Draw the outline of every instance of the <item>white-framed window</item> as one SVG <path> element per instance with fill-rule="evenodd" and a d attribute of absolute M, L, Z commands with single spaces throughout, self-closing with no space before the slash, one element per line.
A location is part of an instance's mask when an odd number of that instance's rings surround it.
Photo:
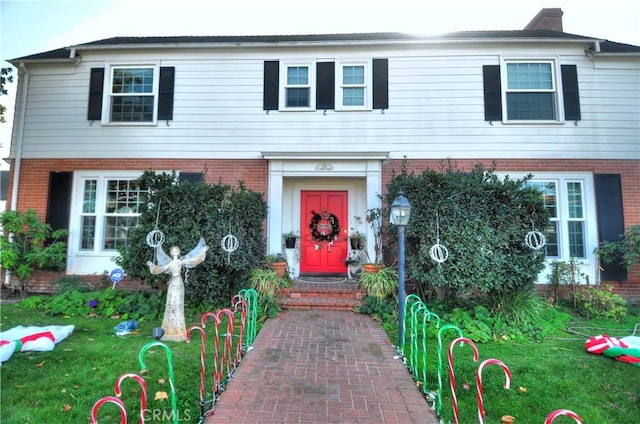
<path fill-rule="evenodd" d="M 550 227 L 541 231 L 545 233 L 547 243 L 545 247 L 547 258 L 566 260 L 573 258 L 582 260 L 590 258 L 589 242 L 595 240 L 595 234 L 588 235 L 587 216 L 587 207 L 585 203 L 588 196 L 585 191 L 586 179 L 566 177 L 568 178 L 535 178 L 527 184 L 537 188 L 541 193 L 546 210 L 550 213 Z M 594 213 L 591 217 L 593 230 L 596 225 Z"/>
<path fill-rule="evenodd" d="M 281 62 L 280 76 L 281 80 L 280 82 L 281 92 L 279 110 L 293 110 L 297 111 L 304 110 L 315 110 L 316 97 L 315 74 L 315 62 L 285 62 Z"/>
<path fill-rule="evenodd" d="M 156 115 L 158 99 L 158 76 L 159 70 L 157 65 L 110 65 L 109 70 L 108 92 L 109 98 L 105 105 L 108 109 L 103 115 L 107 123 L 116 124 L 152 124 L 156 122 Z"/>
<path fill-rule="evenodd" d="M 501 71 L 503 92 L 502 96 L 503 114 L 507 122 L 526 122 L 537 121 L 546 122 L 559 120 L 561 104 L 558 93 L 558 79 L 557 61 L 550 59 L 541 60 L 525 59 L 504 59 L 501 63 Z"/>
<path fill-rule="evenodd" d="M 364 60 L 345 60 L 337 62 L 336 71 L 336 110 L 370 110 L 372 99 L 372 81 L 371 62 Z"/>
<path fill-rule="evenodd" d="M 147 205 L 147 191 L 140 188 L 137 182 L 137 177 L 112 175 L 100 177 L 81 177 L 79 181 L 82 199 L 82 209 L 78 217 L 79 221 L 80 236 L 78 242 L 78 250 L 88 252 L 96 252 L 113 251 L 127 246 L 131 230 L 137 225 L 139 216 Z"/>
<path fill-rule="evenodd" d="M 136 180 L 142 175 L 143 171 L 76 171 L 74 175 L 69 229 L 68 256 L 68 272 L 82 274 L 100 272 L 114 268 L 113 258 L 118 255 L 118 248 L 126 247 L 132 230 L 137 226 L 140 215 L 147 207 L 147 191 L 140 188 Z"/>

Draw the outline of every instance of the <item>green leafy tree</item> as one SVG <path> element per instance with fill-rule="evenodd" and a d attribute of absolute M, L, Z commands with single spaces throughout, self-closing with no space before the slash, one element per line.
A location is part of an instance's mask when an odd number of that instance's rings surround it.
<path fill-rule="evenodd" d="M 157 173 L 147 170 L 140 179 L 141 186 L 149 189 L 149 208 L 140 217 L 138 226 L 133 231 L 127 247 L 119 250 L 120 255 L 116 261 L 131 278 L 140 278 L 154 286 L 165 287 L 168 280 L 167 275 L 152 275 L 145 265 L 147 261 L 155 261 L 155 250 L 147 242 L 147 234 L 156 229 L 164 234 L 163 248 L 167 254 L 172 246 L 178 246 L 184 254 L 188 253 L 203 236 L 209 247 L 205 261 L 185 274 L 185 303 L 193 305 L 227 305 L 231 298 L 240 288 L 247 287 L 250 281 L 250 272 L 264 256 L 265 244 L 263 225 L 266 218 L 267 206 L 262 194 L 248 190 L 241 181 L 236 188 L 226 184 L 192 184 L 188 182 L 177 182 L 175 173 Z M 222 249 L 221 242 L 229 233 L 238 239 L 238 249 L 229 254 Z"/>
<path fill-rule="evenodd" d="M 487 169 L 477 164 L 471 172 L 458 170 L 451 161 L 445 161 L 439 171 L 427 169 L 420 174 L 408 173 L 405 161 L 399 174 L 393 176 L 388 186 L 386 203 L 390 206 L 397 192 L 402 190 L 413 206 L 411 220 L 406 230 L 406 253 L 407 277 L 417 282 L 423 296 L 430 296 L 436 291 L 440 299 L 455 297 L 457 293 L 481 293 L 497 298 L 515 290 L 532 289 L 537 276 L 544 266 L 544 249 L 534 251 L 525 244 L 525 235 L 534 228 L 544 230 L 548 225 L 548 218 L 539 192 L 526 184 L 530 177 L 519 180 L 508 178 L 500 179 L 495 173 L 495 169 Z M 448 258 L 442 264 L 433 260 L 430 251 L 439 239 L 440 244 L 448 250 Z"/>
<path fill-rule="evenodd" d="M 7 95 L 6 84 L 13 82 L 13 76 L 11 75 L 12 71 L 12 68 L 0 68 L 0 95 Z M 4 114 L 7 108 L 0 103 L 0 123 L 6 122 Z"/>
<path fill-rule="evenodd" d="M 627 228 L 619 241 L 605 241 L 601 243 L 595 251 L 602 259 L 606 263 L 613 263 L 617 262 L 621 264 L 628 270 L 635 264 L 640 263 L 640 223 Z"/>
<path fill-rule="evenodd" d="M 66 243 L 62 240 L 67 234 L 67 230 L 59 230 L 53 231 L 51 227 L 40 220 L 35 210 L 30 209 L 25 212 L 15 211 L 5 211 L 0 218 L 4 231 L 0 237 L 0 261 L 3 267 L 19 280 L 19 291 L 23 297 L 28 293 L 29 287 L 35 269 L 43 269 L 60 270 L 64 268 L 66 257 Z"/>

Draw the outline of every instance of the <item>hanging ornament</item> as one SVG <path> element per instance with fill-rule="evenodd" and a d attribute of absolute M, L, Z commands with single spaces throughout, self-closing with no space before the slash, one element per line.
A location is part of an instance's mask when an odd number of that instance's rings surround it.
<path fill-rule="evenodd" d="M 164 234 L 158 228 L 159 216 L 160 210 L 160 206 L 162 199 L 158 203 L 156 220 L 155 224 L 155 228 L 147 234 L 146 239 L 146 243 L 151 247 L 155 249 L 157 254 L 157 249 L 163 245 L 165 238 Z M 157 255 L 154 254 L 154 262 Z"/>
<path fill-rule="evenodd" d="M 436 243 L 430 248 L 429 253 L 431 259 L 438 263 L 442 263 L 446 261 L 448 257 L 448 250 L 445 246 L 440 244 L 439 231 L 439 217 L 437 212 L 436 215 Z"/>
<path fill-rule="evenodd" d="M 546 238 L 543 233 L 535 229 L 533 222 L 531 220 L 532 226 L 532 230 L 527 233 L 525 237 L 525 244 L 531 249 L 535 250 L 539 250 L 543 248 L 546 244 Z"/>
<path fill-rule="evenodd" d="M 228 256 L 227 257 L 227 262 L 230 263 L 230 258 L 231 254 L 237 250 L 239 246 L 238 238 L 231 234 L 231 224 L 229 224 L 229 232 L 226 236 L 222 238 L 221 242 L 221 246 L 222 250 L 226 252 Z"/>

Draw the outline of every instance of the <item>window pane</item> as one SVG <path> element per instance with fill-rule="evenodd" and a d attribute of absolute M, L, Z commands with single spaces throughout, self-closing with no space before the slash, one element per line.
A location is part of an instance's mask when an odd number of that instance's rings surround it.
<path fill-rule="evenodd" d="M 150 68 L 145 68 L 137 69 L 134 68 L 130 69 L 114 69 L 112 91 L 114 93 L 153 93 L 153 74 L 154 70 Z"/>
<path fill-rule="evenodd" d="M 127 247 L 128 243 L 128 239 L 131 231 L 137 224 L 138 220 L 138 216 L 108 216 L 105 221 L 105 236 L 103 250 L 113 250 Z"/>
<path fill-rule="evenodd" d="M 308 77 L 308 67 L 287 67 L 287 85 L 308 85 L 309 78 Z"/>
<path fill-rule="evenodd" d="M 547 257 L 559 257 L 558 234 L 557 230 L 558 226 L 558 221 L 554 222 L 551 222 L 548 228 L 544 232 L 546 240 L 545 248 L 545 252 Z"/>
<path fill-rule="evenodd" d="M 584 221 L 569 221 L 568 224 L 569 248 L 571 257 L 580 258 L 585 258 L 585 246 Z"/>
<path fill-rule="evenodd" d="M 146 191 L 140 190 L 137 180 L 123 180 L 107 180 L 106 191 L 105 213 L 129 214 L 134 213 L 141 213 L 143 205 L 146 201 Z"/>
<path fill-rule="evenodd" d="M 530 89 L 535 90 L 540 89 L 544 89 L 548 90 L 553 88 L 551 63 L 509 63 L 507 66 L 507 71 L 508 89 L 512 90 L 519 89 Z"/>
<path fill-rule="evenodd" d="M 95 230 L 95 226 L 96 220 L 95 216 L 83 216 L 81 219 L 81 244 L 80 248 L 83 250 L 94 250 Z"/>
<path fill-rule="evenodd" d="M 360 85 L 364 84 L 364 66 L 343 66 L 343 84 L 348 85 Z"/>
<path fill-rule="evenodd" d="M 364 106 L 364 88 L 343 88 L 343 106 Z"/>
<path fill-rule="evenodd" d="M 519 92 L 511 92 L 507 94 L 507 119 L 512 120 L 555 120 L 554 94 L 550 92 L 529 93 Z"/>
<path fill-rule="evenodd" d="M 569 218 L 576 218 L 578 219 L 583 218 L 582 186 L 580 182 L 567 182 L 567 193 L 569 212 Z"/>
<path fill-rule="evenodd" d="M 111 114 L 111 121 L 116 122 L 149 122 L 153 121 L 154 97 L 150 96 L 124 96 L 120 97 L 112 97 Z"/>
<path fill-rule="evenodd" d="M 556 183 L 554 182 L 530 181 L 527 185 L 534 187 L 540 191 L 542 199 L 544 204 L 544 208 L 548 211 L 551 218 L 557 218 L 557 206 Z"/>
<path fill-rule="evenodd" d="M 83 198 L 83 208 L 82 213 L 95 213 L 96 201 L 97 180 L 86 180 L 84 185 Z"/>
<path fill-rule="evenodd" d="M 286 107 L 310 107 L 310 94 L 308 88 L 287 88 L 286 93 L 287 93 L 286 102 Z"/>

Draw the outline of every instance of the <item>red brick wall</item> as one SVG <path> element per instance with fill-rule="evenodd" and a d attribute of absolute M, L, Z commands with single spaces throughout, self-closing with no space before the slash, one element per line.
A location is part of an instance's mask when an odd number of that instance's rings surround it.
<path fill-rule="evenodd" d="M 90 159 L 23 159 L 17 208 L 19 210 L 36 209 L 43 220 L 46 215 L 49 178 L 49 172 L 70 172 L 82 170 L 146 170 L 150 169 L 159 170 L 175 170 L 185 172 L 204 172 L 206 181 L 210 183 L 222 182 L 237 187 L 238 181 L 242 180 L 247 188 L 265 195 L 267 194 L 268 162 L 264 160 L 211 160 L 183 159 L 179 160 L 165 159 L 159 160 L 137 159 L 104 160 Z M 13 177 L 12 174 L 9 183 L 8 204 L 10 204 Z"/>
<path fill-rule="evenodd" d="M 510 159 L 482 160 L 467 159 L 454 161 L 456 168 L 465 171 L 471 171 L 476 164 L 480 163 L 489 169 L 495 162 L 496 171 L 529 172 L 535 176 L 536 171 L 555 172 L 572 172 L 615 173 L 621 175 L 625 228 L 635 225 L 640 223 L 640 162 L 636 160 L 588 160 L 550 159 L 541 160 L 521 159 Z M 616 286 L 616 292 L 622 295 L 631 303 L 640 303 L 640 264 L 636 264 L 629 271 L 627 281 L 623 283 L 607 282 Z M 419 159 L 413 160 L 407 159 L 407 172 L 419 173 L 428 168 L 440 171 L 442 160 Z M 402 164 L 402 160 L 388 160 L 383 166 L 382 186 L 386 187 L 395 171 L 396 175 L 400 171 Z"/>

